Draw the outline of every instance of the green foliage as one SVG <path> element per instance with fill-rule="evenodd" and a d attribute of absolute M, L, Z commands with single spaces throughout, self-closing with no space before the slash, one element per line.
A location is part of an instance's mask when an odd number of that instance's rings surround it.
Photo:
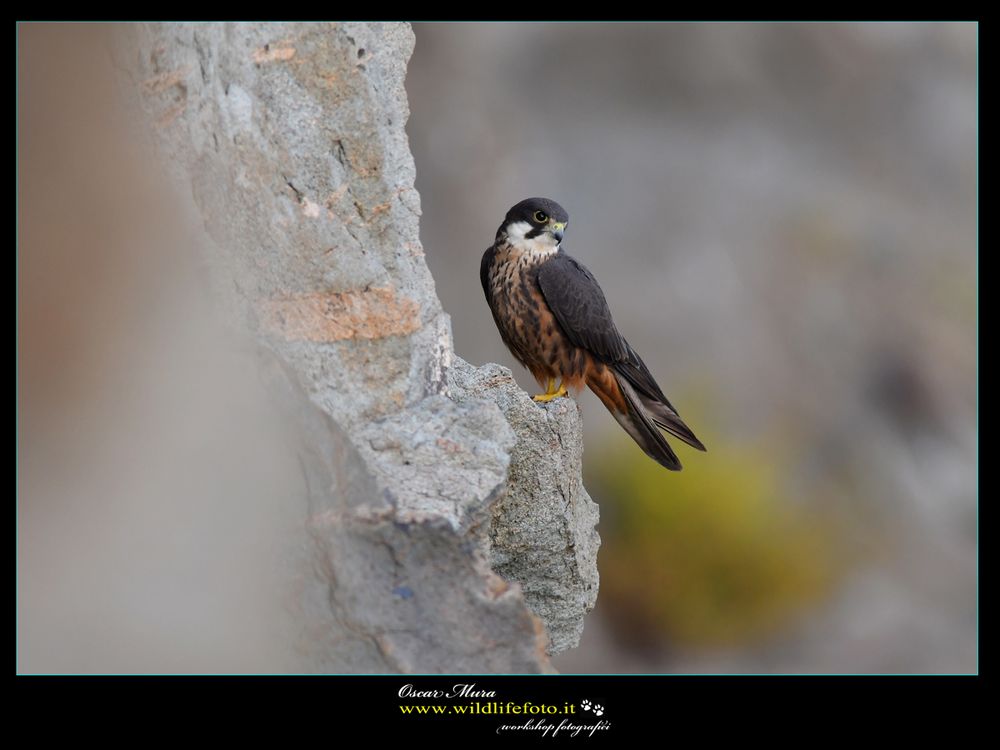
<path fill-rule="evenodd" d="M 601 594 L 613 621 L 626 636 L 640 633 L 676 644 L 704 645 L 734 643 L 771 632 L 808 604 L 825 596 L 835 577 L 832 556 L 833 524 L 810 513 L 806 504 L 796 507 L 780 495 L 780 468 L 770 459 L 750 451 L 727 450 L 721 441 L 709 441 L 710 453 L 702 454 L 681 448 L 685 469 L 679 473 L 668 473 L 623 439 L 592 462 L 592 487 L 602 504 Z"/>

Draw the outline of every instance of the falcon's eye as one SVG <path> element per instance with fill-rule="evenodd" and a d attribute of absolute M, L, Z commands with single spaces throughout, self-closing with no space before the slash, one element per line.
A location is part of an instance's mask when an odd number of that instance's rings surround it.
<path fill-rule="evenodd" d="M 539 223 L 544 223 L 548 220 L 548 216 L 544 212 L 540 211 L 536 211 L 533 216 L 534 220 Z"/>

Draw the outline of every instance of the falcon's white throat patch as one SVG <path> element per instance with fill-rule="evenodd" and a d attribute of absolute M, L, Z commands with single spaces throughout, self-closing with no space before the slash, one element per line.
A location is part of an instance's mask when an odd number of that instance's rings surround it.
<path fill-rule="evenodd" d="M 511 248 L 536 258 L 549 256 L 559 251 L 559 244 L 551 233 L 544 232 L 535 237 L 529 238 L 525 236 L 533 229 L 531 224 L 524 221 L 510 223 L 506 228 L 507 243 Z"/>

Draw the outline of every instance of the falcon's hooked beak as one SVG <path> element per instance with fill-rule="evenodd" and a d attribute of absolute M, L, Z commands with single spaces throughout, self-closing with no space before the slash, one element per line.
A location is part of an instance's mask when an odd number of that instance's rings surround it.
<path fill-rule="evenodd" d="M 550 222 L 550 232 L 555 239 L 557 244 L 562 241 L 566 224 L 563 222 Z"/>

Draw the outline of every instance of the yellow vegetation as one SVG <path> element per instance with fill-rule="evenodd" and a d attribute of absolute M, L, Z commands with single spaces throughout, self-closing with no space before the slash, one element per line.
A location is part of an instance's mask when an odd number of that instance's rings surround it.
<path fill-rule="evenodd" d="M 601 596 L 613 621 L 636 634 L 655 634 L 675 644 L 730 644 L 768 633 L 827 593 L 834 579 L 832 522 L 811 511 L 808 504 L 797 506 L 780 495 L 779 467 L 765 457 L 749 451 L 727 450 L 718 441 L 709 440 L 710 452 L 704 455 L 685 450 L 683 472 L 668 473 L 622 439 L 593 462 L 592 488 L 602 504 Z"/>

